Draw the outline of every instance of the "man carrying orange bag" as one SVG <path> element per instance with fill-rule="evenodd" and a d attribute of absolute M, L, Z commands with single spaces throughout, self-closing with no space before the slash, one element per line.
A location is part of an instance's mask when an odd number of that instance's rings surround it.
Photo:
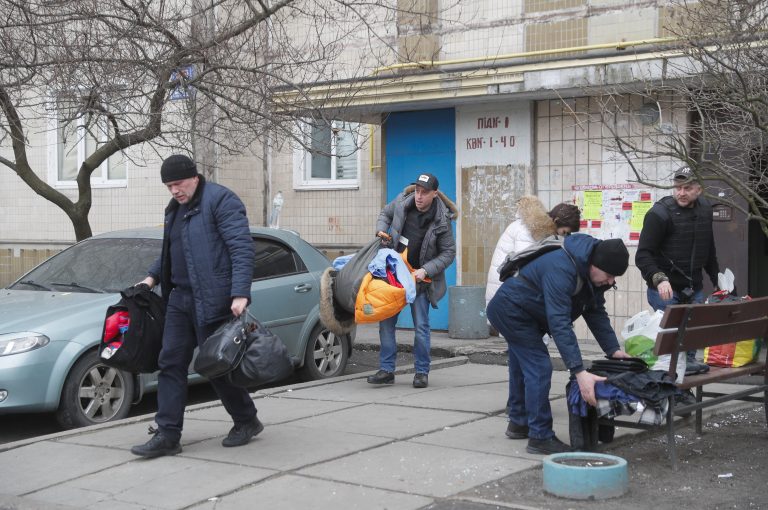
<path fill-rule="evenodd" d="M 430 340 L 429 307 L 437 308 L 437 303 L 445 294 L 447 289 L 444 271 L 455 260 L 456 248 L 451 222 L 456 216 L 457 208 L 444 194 L 438 191 L 439 181 L 433 174 L 423 173 L 408 187 L 382 210 L 377 221 L 377 230 L 383 244 L 387 244 L 400 253 L 407 251 L 404 258 L 413 269 L 413 275 L 417 283 L 417 295 L 411 306 L 414 328 L 414 341 L 415 375 L 412 383 L 415 388 L 427 388 L 430 365 Z M 378 323 L 381 346 L 379 371 L 366 379 L 369 384 L 393 384 L 397 349 L 396 340 L 396 327 L 399 313 Z"/>

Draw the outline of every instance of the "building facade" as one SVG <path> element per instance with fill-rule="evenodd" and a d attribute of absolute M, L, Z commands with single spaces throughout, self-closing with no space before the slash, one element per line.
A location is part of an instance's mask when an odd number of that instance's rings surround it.
<path fill-rule="evenodd" d="M 349 59 L 360 60 L 368 73 L 361 79 L 314 84 L 300 97 L 285 93 L 289 102 L 313 101 L 335 121 L 310 127 L 311 140 L 303 146 L 276 137 L 257 143 L 252 156 L 220 161 L 215 179 L 237 191 L 245 201 L 253 224 L 273 224 L 296 231 L 331 256 L 351 252 L 372 238 L 379 210 L 420 172 L 429 171 L 440 177 L 441 189 L 458 203 L 461 213 L 456 223 L 457 259 L 448 276 L 449 285 L 483 285 L 497 237 L 515 217 L 515 199 L 525 194 L 536 194 L 548 208 L 560 202 L 578 203 L 583 212 L 582 231 L 602 238 L 621 237 L 629 246 L 632 261 L 645 209 L 669 191 L 637 184 L 626 158 L 615 151 L 615 133 L 639 141 L 689 129 L 690 115 L 668 94 L 653 95 L 653 84 L 676 78 L 682 56 L 669 29 L 680 21 L 681 12 L 669 0 L 528 0 L 488 1 L 393 0 L 390 5 L 401 9 L 384 31 L 388 37 L 366 43 L 380 52 L 368 61 L 359 41 L 349 47 Z M 68 219 L 55 207 L 37 196 L 11 172 L 0 173 L 0 271 L 7 281 L 29 265 L 74 239 Z M 159 181 L 159 159 L 130 155 L 111 179 L 108 168 L 95 188 L 91 219 L 94 232 L 158 224 L 169 196 Z M 607 306 L 618 331 L 628 318 L 647 307 L 644 282 L 633 265 L 618 281 L 618 291 L 607 293 Z M 718 241 L 735 249 L 721 251 L 721 266 L 735 268 L 743 289 L 747 287 L 747 238 L 745 219 L 734 212 L 718 229 Z M 56 142 L 47 133 L 34 138 L 36 165 L 45 179 L 56 181 Z M 640 158 L 635 162 L 647 178 L 664 183 L 680 164 L 670 159 Z M 447 300 L 433 320 L 433 328 L 447 329 Z M 585 324 L 576 323 L 579 338 L 589 336 Z M 401 314 L 401 325 L 409 326 L 408 314 Z M 66 194 L 68 183 L 57 183 Z"/>

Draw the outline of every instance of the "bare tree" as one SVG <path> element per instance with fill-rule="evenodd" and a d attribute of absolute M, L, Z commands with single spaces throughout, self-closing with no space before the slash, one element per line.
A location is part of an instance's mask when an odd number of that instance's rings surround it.
<path fill-rule="evenodd" d="M 71 220 L 78 240 L 92 235 L 88 217 L 92 202 L 92 174 L 106 165 L 118 172 L 125 172 L 125 159 L 143 151 L 156 154 L 167 148 L 192 152 L 205 173 L 213 173 L 220 155 L 262 151 L 253 145 L 269 131 L 274 139 L 304 139 L 296 134 L 298 114 L 275 100 L 275 90 L 302 90 L 302 85 L 319 81 L 348 80 L 350 98 L 354 93 L 354 81 L 385 61 L 391 64 L 394 53 L 390 26 L 399 2 L 351 0 L 0 0 L 0 143 L 7 149 L 0 154 L 0 162 L 19 176 L 32 190 L 64 211 Z M 77 193 L 70 196 L 45 181 L 42 169 L 33 167 L 30 156 L 31 140 L 52 131 L 57 135 L 59 156 L 59 174 L 77 183 Z M 301 115 L 328 120 L 305 99 Z M 77 158 L 77 144 L 89 147 L 84 157 Z M 376 40 L 376 48 L 362 47 Z M 355 52 L 365 51 L 365 59 Z"/>
<path fill-rule="evenodd" d="M 679 38 L 683 56 L 667 60 L 664 79 L 646 81 L 641 89 L 602 91 L 601 109 L 597 119 L 610 134 L 611 148 L 627 162 L 638 182 L 651 186 L 669 188 L 669 181 L 646 171 L 648 161 L 666 160 L 690 166 L 698 178 L 708 182 L 709 195 L 745 213 L 748 219 L 759 222 L 764 234 L 768 236 L 768 80 L 768 47 L 765 36 L 768 25 L 768 4 L 763 0 L 703 0 L 695 2 L 680 0 L 675 5 L 676 22 L 666 28 Z M 633 123 L 653 125 L 652 129 L 633 129 Z"/>

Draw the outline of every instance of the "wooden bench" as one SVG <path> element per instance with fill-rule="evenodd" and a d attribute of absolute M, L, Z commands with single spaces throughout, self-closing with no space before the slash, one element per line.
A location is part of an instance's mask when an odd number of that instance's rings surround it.
<path fill-rule="evenodd" d="M 765 338 L 768 331 L 768 296 L 747 301 L 710 304 L 673 305 L 666 308 L 660 324 L 663 330 L 657 336 L 654 351 L 656 355 L 671 355 L 669 375 L 673 381 L 678 357 L 685 356 L 686 352 L 751 338 Z M 677 458 L 675 448 L 675 427 L 682 420 L 686 420 L 694 412 L 696 432 L 702 434 L 702 410 L 733 400 L 763 402 L 768 425 L 768 375 L 765 359 L 760 360 L 738 368 L 725 368 L 711 367 L 707 373 L 687 376 L 676 386 L 682 390 L 695 389 L 696 404 L 676 405 L 674 397 L 670 397 L 666 420 L 669 455 L 673 469 L 677 469 Z M 724 383 L 740 377 L 762 375 L 762 383 L 742 385 L 742 389 L 729 393 L 704 390 L 704 386 L 713 383 Z M 599 419 L 598 423 L 644 429 L 658 428 L 656 426 L 620 420 Z M 762 398 L 752 395 L 763 392 Z"/>

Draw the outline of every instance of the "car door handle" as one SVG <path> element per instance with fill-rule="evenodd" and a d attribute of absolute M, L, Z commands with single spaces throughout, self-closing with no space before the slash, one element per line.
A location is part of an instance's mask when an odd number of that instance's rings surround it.
<path fill-rule="evenodd" d="M 294 291 L 300 293 L 304 293 L 309 292 L 312 288 L 312 284 L 308 284 L 304 283 L 306 284 L 301 284 L 297 285 L 294 287 Z"/>

